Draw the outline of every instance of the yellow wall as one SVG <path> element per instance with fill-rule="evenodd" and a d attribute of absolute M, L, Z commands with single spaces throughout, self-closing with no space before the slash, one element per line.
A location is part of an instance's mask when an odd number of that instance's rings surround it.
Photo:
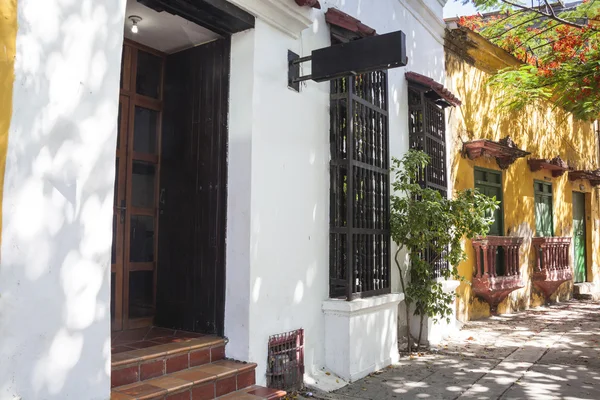
<path fill-rule="evenodd" d="M 17 0 L 2 0 L 0 3 L 0 210 L 2 209 L 2 197 L 6 157 L 8 142 L 8 136 L 12 111 L 12 98 L 14 78 L 14 64 L 16 43 L 17 27 Z M 0 211 L 0 241 L 1 239 L 2 212 Z"/>
<path fill-rule="evenodd" d="M 462 143 L 474 139 L 484 139 L 499 140 L 509 135 L 521 149 L 531 152 L 531 158 L 553 158 L 558 155 L 576 169 L 598 169 L 598 161 L 596 136 L 592 124 L 575 120 L 568 114 L 549 105 L 530 107 L 517 113 L 497 108 L 499 93 L 486 85 L 489 72 L 515 63 L 511 56 L 490 44 L 474 33 L 461 32 L 464 42 L 454 36 L 454 43 L 447 43 L 446 67 L 448 88 L 461 99 L 463 104 L 449 111 L 449 132 L 452 132 L 453 147 L 451 175 L 455 190 L 474 188 L 474 167 L 482 167 L 500 171 L 495 159 L 481 158 L 472 161 L 461 156 Z M 543 295 L 532 284 L 530 279 L 535 260 L 530 239 L 535 233 L 534 198 L 534 180 L 543 180 L 553 183 L 553 197 L 554 232 L 556 236 L 572 236 L 572 191 L 586 192 L 586 208 L 588 243 L 588 280 L 599 280 L 599 253 L 599 245 L 598 192 L 585 181 L 569 181 L 568 174 L 555 178 L 546 170 L 531 173 L 526 158 L 520 158 L 502 173 L 504 201 L 504 234 L 510 236 L 521 236 L 525 238 L 520 254 L 521 273 L 526 286 L 512 293 L 498 307 L 498 313 L 508 313 L 515 310 L 538 306 L 544 303 Z M 469 284 L 463 282 L 457 290 L 457 316 L 461 321 L 489 316 L 489 305 L 473 295 Z M 459 265 L 459 273 L 470 281 L 474 268 L 474 253 L 471 245 L 468 241 L 465 246 L 468 256 L 467 261 Z M 569 298 L 572 292 L 572 281 L 561 285 L 552 300 Z M 467 52 L 454 51 L 461 48 Z"/>

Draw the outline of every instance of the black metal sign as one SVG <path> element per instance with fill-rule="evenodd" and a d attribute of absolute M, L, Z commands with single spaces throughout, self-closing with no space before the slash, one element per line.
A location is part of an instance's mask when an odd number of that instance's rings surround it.
<path fill-rule="evenodd" d="M 310 79 L 320 83 L 344 76 L 359 74 L 378 70 L 394 68 L 407 65 L 405 33 L 398 31 L 386 34 L 373 36 L 312 51 L 311 56 L 300 58 L 291 52 L 288 53 L 289 66 L 288 83 L 290 87 L 297 86 L 299 82 Z M 299 77 L 299 63 L 311 61 L 312 71 L 311 75 Z"/>

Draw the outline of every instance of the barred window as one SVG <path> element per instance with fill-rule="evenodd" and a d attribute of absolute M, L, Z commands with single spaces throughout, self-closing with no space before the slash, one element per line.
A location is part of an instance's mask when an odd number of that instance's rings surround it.
<path fill-rule="evenodd" d="M 430 162 L 422 176 L 422 184 L 426 187 L 438 190 L 446 198 L 448 187 L 447 182 L 446 159 L 446 145 L 444 111 L 439 105 L 426 97 L 426 92 L 413 85 L 409 85 L 409 132 L 410 148 L 424 151 L 430 158 Z"/>
<path fill-rule="evenodd" d="M 349 300 L 359 297 L 372 296 L 390 292 L 390 283 L 389 176 L 387 71 L 378 71 L 370 73 L 338 79 L 331 82 L 330 112 L 331 116 L 330 137 L 330 178 L 330 297 L 344 297 Z"/>
<path fill-rule="evenodd" d="M 413 84 L 409 84 L 408 92 L 409 114 L 409 134 L 410 148 L 424 151 L 430 158 L 430 163 L 420 175 L 420 184 L 425 187 L 437 190 L 441 193 L 443 197 L 447 197 L 448 193 L 446 157 L 446 141 L 444 111 L 442 107 L 427 97 L 427 88 L 422 88 Z M 429 249 L 423 257 L 430 262 L 434 260 L 434 276 L 439 277 L 442 269 L 448 268 L 448 262 Z"/>

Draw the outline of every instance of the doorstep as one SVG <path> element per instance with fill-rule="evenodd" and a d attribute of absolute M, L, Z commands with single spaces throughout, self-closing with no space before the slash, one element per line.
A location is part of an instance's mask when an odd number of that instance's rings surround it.
<path fill-rule="evenodd" d="M 255 370 L 256 364 L 225 359 L 225 350 L 226 342 L 224 338 L 183 332 L 171 335 L 164 339 L 149 337 L 145 332 L 127 333 L 128 338 L 120 338 L 127 341 L 136 336 L 136 341 L 128 342 L 130 347 L 145 343 L 142 348 L 134 348 L 112 354 L 111 400 L 204 400 L 217 399 L 240 400 L 270 400 L 279 399 L 285 396 L 285 392 L 256 386 Z M 123 345 L 113 341 L 113 352 Z"/>

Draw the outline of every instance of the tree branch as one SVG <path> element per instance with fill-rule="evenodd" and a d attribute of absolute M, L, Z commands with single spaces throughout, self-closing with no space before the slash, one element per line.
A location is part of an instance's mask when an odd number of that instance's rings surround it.
<path fill-rule="evenodd" d="M 562 23 L 562 24 L 577 28 L 583 28 L 588 26 L 581 25 L 567 20 L 555 14 L 553 9 L 551 9 L 551 13 L 544 12 L 538 9 L 526 6 L 507 0 L 500 0 L 504 3 L 522 10 L 526 10 L 540 15 L 548 18 Z M 589 29 L 596 30 L 595 28 L 591 28 Z"/>
<path fill-rule="evenodd" d="M 546 3 L 547 9 L 549 9 L 551 14 L 555 17 L 556 17 L 556 15 L 553 8 L 552 7 L 548 1 L 549 0 L 544 0 L 545 5 Z"/>
<path fill-rule="evenodd" d="M 517 28 L 519 28 L 519 27 L 535 20 L 542 18 L 541 14 L 540 16 L 539 14 L 538 16 L 511 27 L 511 28 L 504 30 L 499 34 L 495 36 L 489 38 L 489 40 L 491 40 L 496 39 Z"/>

